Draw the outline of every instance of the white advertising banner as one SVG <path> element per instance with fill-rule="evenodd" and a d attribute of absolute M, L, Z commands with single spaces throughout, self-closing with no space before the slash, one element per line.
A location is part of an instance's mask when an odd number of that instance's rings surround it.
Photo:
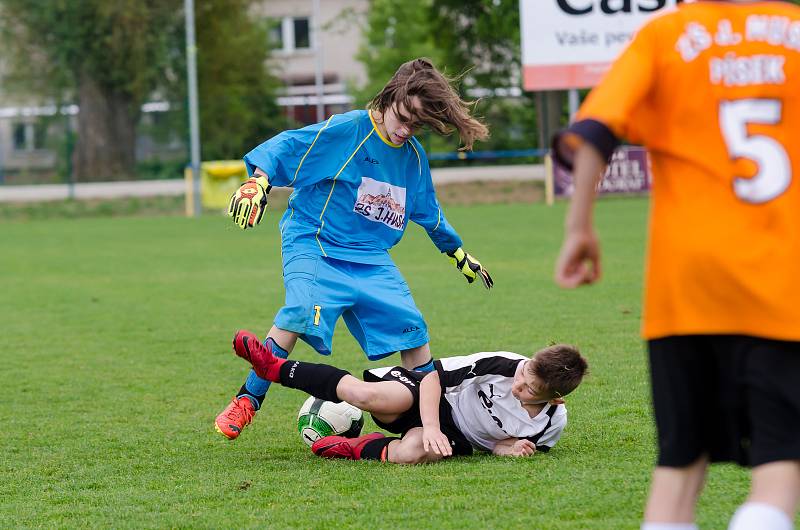
<path fill-rule="evenodd" d="M 524 88 L 528 90 L 554 90 L 591 87 L 597 84 L 611 63 L 643 23 L 657 12 L 688 0 L 520 0 L 522 56 Z"/>

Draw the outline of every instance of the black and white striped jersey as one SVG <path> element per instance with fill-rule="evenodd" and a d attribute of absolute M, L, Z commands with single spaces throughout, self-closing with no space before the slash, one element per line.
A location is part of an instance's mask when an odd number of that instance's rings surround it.
<path fill-rule="evenodd" d="M 515 375 L 521 370 L 527 358 L 516 353 L 499 351 L 477 353 L 466 356 L 444 358 L 434 361 L 442 385 L 444 397 L 451 406 L 454 420 L 459 429 L 476 449 L 488 451 L 493 450 L 497 442 L 510 438 L 527 438 L 534 442 L 540 451 L 548 451 L 559 439 L 567 421 L 566 405 L 546 405 L 538 415 L 532 418 L 511 392 Z"/>

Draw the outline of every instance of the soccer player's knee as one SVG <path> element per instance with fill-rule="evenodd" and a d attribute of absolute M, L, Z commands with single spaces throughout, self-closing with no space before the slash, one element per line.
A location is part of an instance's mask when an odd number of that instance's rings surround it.
<path fill-rule="evenodd" d="M 414 448 L 402 447 L 393 452 L 390 451 L 390 458 L 393 463 L 411 465 L 424 463 L 428 461 L 426 452 L 420 446 L 419 448 L 415 447 Z"/>
<path fill-rule="evenodd" d="M 362 383 L 355 385 L 349 386 L 340 393 L 340 398 L 358 408 L 369 411 L 377 396 L 377 393 L 373 386 L 368 383 Z"/>

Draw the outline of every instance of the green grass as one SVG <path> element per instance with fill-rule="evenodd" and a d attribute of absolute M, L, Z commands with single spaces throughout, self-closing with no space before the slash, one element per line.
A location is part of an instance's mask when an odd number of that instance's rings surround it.
<path fill-rule="evenodd" d="M 157 196 L 155 197 L 134 197 L 114 199 L 70 200 L 43 202 L 26 202 L 20 203 L 0 202 L 0 222 L 9 221 L 15 222 L 26 221 L 57 220 L 96 217 L 142 216 L 146 215 L 153 216 L 180 215 L 185 211 L 185 198 L 181 196 Z"/>
<path fill-rule="evenodd" d="M 228 442 L 213 431 L 212 421 L 243 382 L 247 366 L 230 352 L 230 338 L 242 326 L 263 334 L 283 300 L 276 211 L 271 211 L 259 229 L 242 232 L 223 216 L 57 219 L 0 224 L 0 318 L 2 322 L 0 414 L 0 527 L 218 528 L 223 527 L 365 528 L 370 527 L 620 529 L 638 527 L 655 454 L 643 344 L 638 336 L 646 206 L 644 199 L 602 200 L 596 213 L 605 254 L 603 282 L 571 293 L 556 288 L 551 279 L 563 223 L 564 205 L 488 205 L 447 208 L 448 217 L 465 239 L 465 247 L 487 266 L 497 282 L 491 293 L 465 282 L 416 226 L 393 252 L 430 327 L 433 352 L 440 357 L 497 349 L 529 353 L 553 340 L 578 344 L 591 363 L 591 377 L 568 399 L 571 420 L 560 443 L 549 453 L 522 460 L 478 455 L 427 466 L 405 467 L 366 462 L 330 462 L 312 456 L 295 431 L 296 412 L 306 397 L 300 392 L 273 387 L 266 407 L 237 442 Z M 747 492 L 747 473 L 730 465 L 713 468 L 700 507 L 699 525 L 720 529 Z M 341 323 L 335 336 L 333 362 L 356 373 L 369 365 Z M 321 360 L 310 348 L 300 344 L 292 356 L 302 360 Z"/>

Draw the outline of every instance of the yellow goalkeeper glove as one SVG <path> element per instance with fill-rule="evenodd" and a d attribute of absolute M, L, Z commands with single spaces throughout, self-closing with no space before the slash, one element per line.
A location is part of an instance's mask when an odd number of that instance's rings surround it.
<path fill-rule="evenodd" d="M 260 222 L 267 204 L 267 196 L 272 187 L 264 176 L 251 177 L 241 185 L 231 198 L 229 208 L 228 215 L 233 217 L 233 221 L 243 229 L 254 226 Z"/>
<path fill-rule="evenodd" d="M 456 267 L 466 278 L 469 283 L 473 283 L 478 276 L 481 279 L 486 289 L 491 289 L 493 285 L 493 280 L 489 274 L 479 261 L 459 247 L 455 251 L 446 252 L 451 261 Z"/>

